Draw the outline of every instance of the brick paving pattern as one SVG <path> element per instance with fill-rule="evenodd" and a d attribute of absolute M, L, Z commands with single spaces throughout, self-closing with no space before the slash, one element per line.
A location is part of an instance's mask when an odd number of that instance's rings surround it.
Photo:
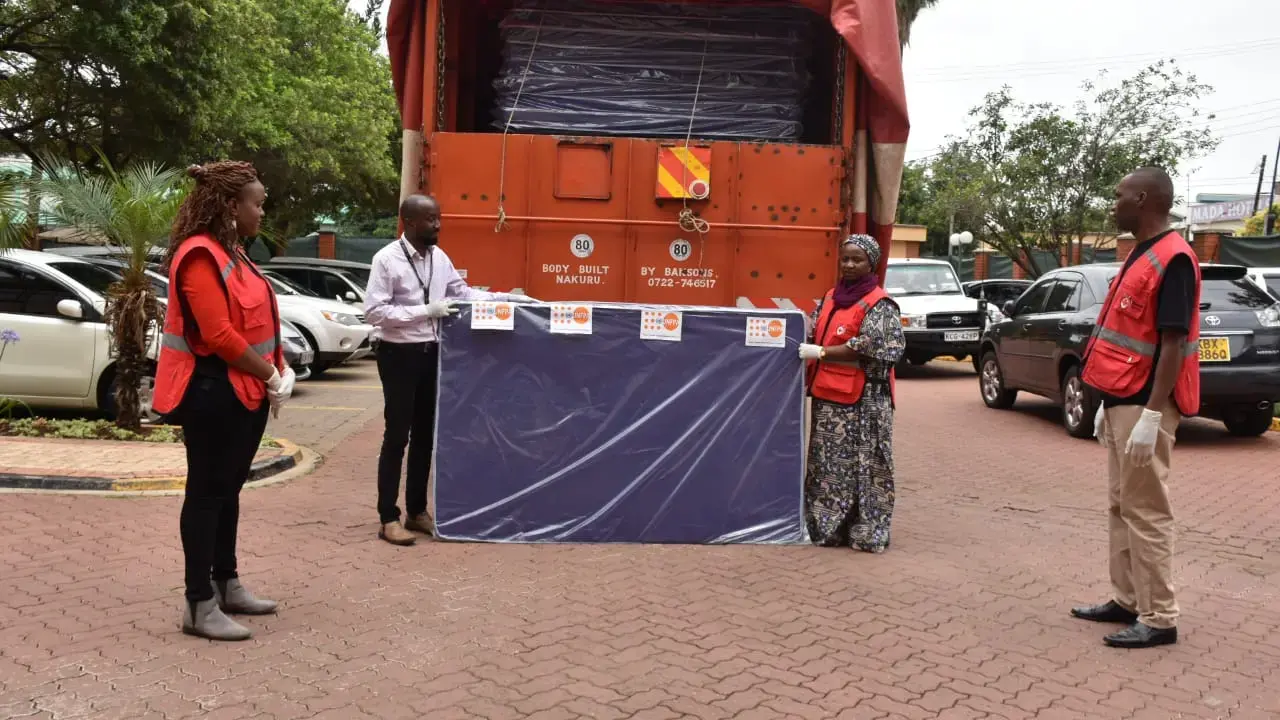
<path fill-rule="evenodd" d="M 160 443 L 70 440 L 36 438 L 0 438 L 0 471 L 14 474 L 126 479 L 184 475 L 186 471 L 185 448 L 179 443 Z M 280 455 L 282 450 L 274 448 L 262 448 L 256 458 L 261 460 Z"/>
<path fill-rule="evenodd" d="M 323 376 L 298 383 L 289 405 L 289 411 L 270 421 L 267 431 L 274 436 L 285 438 L 326 455 L 371 421 L 381 417 L 382 407 L 381 390 L 374 361 L 366 359 L 332 369 Z"/>
<path fill-rule="evenodd" d="M 403 550 L 374 541 L 373 474 L 379 431 L 376 422 L 353 435 L 311 477 L 247 493 L 242 509 L 242 572 L 248 585 L 283 602 L 279 617 L 247 620 L 258 635 L 248 643 L 215 645 L 179 634 L 181 558 L 177 537 L 178 498 L 5 496 L 0 534 L 0 718 L 526 718 L 747 719 L 764 718 L 1280 718 L 1278 435 L 1247 441 L 1230 439 L 1213 423 L 1194 421 L 1181 431 L 1173 484 L 1181 538 L 1177 567 L 1184 613 L 1181 645 L 1128 653 L 1103 647 L 1104 628 L 1069 619 L 1069 605 L 1106 598 L 1104 451 L 1061 432 L 1054 409 L 1030 399 L 1008 413 L 983 408 L 971 370 L 938 365 L 901 381 L 897 450 L 899 488 L 893 548 L 882 557 L 810 547 L 537 546 L 425 543 Z"/>

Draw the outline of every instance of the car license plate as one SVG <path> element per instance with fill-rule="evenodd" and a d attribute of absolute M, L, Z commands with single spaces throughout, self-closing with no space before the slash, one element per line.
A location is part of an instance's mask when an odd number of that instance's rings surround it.
<path fill-rule="evenodd" d="M 979 340 L 979 333 L 975 330 L 964 330 L 962 331 L 952 331 L 944 332 L 944 338 L 945 342 L 971 342 Z"/>
<path fill-rule="evenodd" d="M 1200 362 L 1230 362 L 1231 356 L 1229 338 L 1223 337 L 1211 337 L 1209 338 L 1200 338 L 1199 343 L 1199 356 Z"/>
<path fill-rule="evenodd" d="M 314 353 L 311 351 L 306 351 L 300 354 L 300 365 L 310 365 L 314 360 Z"/>

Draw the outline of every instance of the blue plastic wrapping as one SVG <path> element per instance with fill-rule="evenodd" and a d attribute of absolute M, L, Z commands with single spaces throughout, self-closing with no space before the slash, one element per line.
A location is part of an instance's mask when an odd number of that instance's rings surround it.
<path fill-rule="evenodd" d="M 493 113 L 493 127 L 503 129 L 510 118 L 512 131 L 683 137 L 692 129 L 694 137 L 707 138 L 795 141 L 801 137 L 803 106 L 810 80 L 807 65 L 814 37 L 815 14 L 801 7 L 663 3 L 633 3 L 598 0 L 546 3 L 535 0 L 519 0 L 502 21 L 503 61 L 495 86 L 497 99 Z"/>
<path fill-rule="evenodd" d="M 491 542 L 804 543 L 802 515 L 803 449 L 803 365 L 795 352 L 805 333 L 805 318 L 799 311 L 754 312 L 734 309 L 613 305 L 593 305 L 589 336 L 551 333 L 552 305 L 516 305 L 512 330 L 472 329 L 472 304 L 442 326 L 434 492 L 436 528 L 442 539 Z M 641 338 L 641 327 L 655 312 L 680 316 L 678 341 Z M 747 329 L 776 320 L 774 347 L 748 346 Z"/>

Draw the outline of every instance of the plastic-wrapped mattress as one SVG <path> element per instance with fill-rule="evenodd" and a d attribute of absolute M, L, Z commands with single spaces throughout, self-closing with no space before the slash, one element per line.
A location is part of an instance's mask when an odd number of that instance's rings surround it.
<path fill-rule="evenodd" d="M 570 311 L 586 334 L 558 334 L 552 329 L 554 306 L 515 306 L 508 330 L 473 329 L 476 305 L 463 304 L 458 315 L 442 324 L 434 490 L 437 530 L 442 539 L 496 542 L 678 543 L 801 543 L 806 539 L 802 521 L 803 449 L 803 366 L 795 352 L 804 335 L 804 314 L 785 310 L 761 312 L 716 308 L 656 308 L 632 305 L 597 305 Z"/>
<path fill-rule="evenodd" d="M 815 30 L 813 14 L 801 7 L 617 2 L 610 0 L 518 0 L 501 22 L 504 49 L 501 68 L 495 83 L 497 101 L 493 113 L 493 127 L 502 130 L 511 118 L 511 131 L 683 138 L 691 129 L 696 138 L 795 141 L 801 137 L 804 103 L 810 81 L 807 64 Z"/>

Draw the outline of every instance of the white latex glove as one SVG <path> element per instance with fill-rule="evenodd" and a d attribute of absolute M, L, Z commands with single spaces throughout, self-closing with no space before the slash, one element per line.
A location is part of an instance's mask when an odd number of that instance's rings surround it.
<path fill-rule="evenodd" d="M 266 382 L 267 394 L 267 398 L 273 418 L 274 417 L 278 418 L 279 412 L 279 403 L 277 399 L 279 391 L 283 384 L 284 380 L 278 369 L 273 367 L 273 374 Z"/>
<path fill-rule="evenodd" d="M 268 381 L 268 398 L 273 416 L 278 419 L 280 410 L 286 401 L 290 399 L 296 384 L 296 374 L 291 367 L 286 367 L 284 373 L 275 372 L 272 379 L 280 378 L 273 386 L 272 382 Z"/>
<path fill-rule="evenodd" d="M 430 303 L 426 307 L 427 318 L 438 319 L 457 314 L 458 311 L 453 300 L 442 300 Z"/>
<path fill-rule="evenodd" d="M 1126 446 L 1126 452 L 1135 466 L 1144 467 L 1150 464 L 1154 453 L 1154 446 L 1158 436 L 1163 415 L 1161 412 L 1144 408 L 1141 416 L 1132 431 Z"/>
<path fill-rule="evenodd" d="M 823 346 L 806 343 L 799 346 L 799 357 L 803 360 L 810 361 L 819 359 L 822 353 Z"/>
<path fill-rule="evenodd" d="M 1094 436 L 1103 447 L 1110 447 L 1107 432 L 1107 428 L 1104 407 L 1100 404 L 1095 416 L 1094 429 Z"/>
<path fill-rule="evenodd" d="M 508 302 L 528 304 L 536 304 L 540 302 L 534 298 L 521 294 L 505 294 Z"/>

